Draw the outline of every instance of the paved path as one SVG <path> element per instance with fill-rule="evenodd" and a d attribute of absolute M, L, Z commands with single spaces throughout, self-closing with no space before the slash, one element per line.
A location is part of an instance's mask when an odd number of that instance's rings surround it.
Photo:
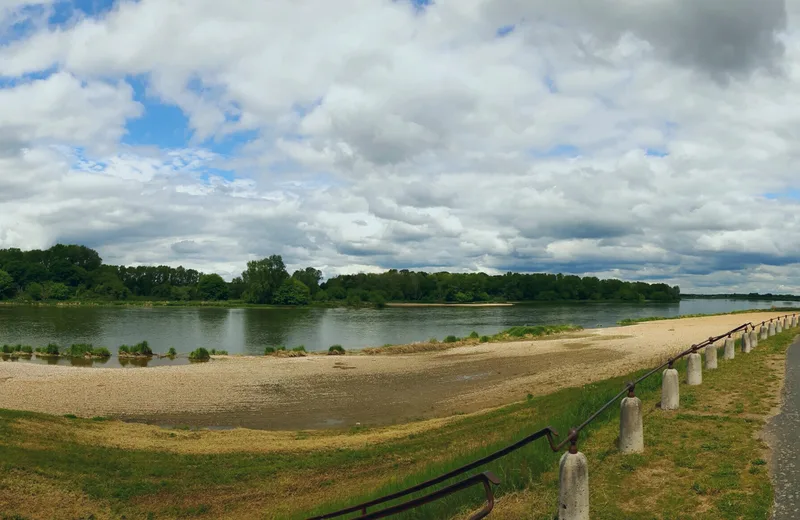
<path fill-rule="evenodd" d="M 773 470 L 775 489 L 775 504 L 773 520 L 800 520 L 800 338 L 790 346 L 787 354 L 786 375 L 784 391 L 784 402 L 780 414 L 770 422 L 769 430 L 775 441 L 773 456 Z"/>

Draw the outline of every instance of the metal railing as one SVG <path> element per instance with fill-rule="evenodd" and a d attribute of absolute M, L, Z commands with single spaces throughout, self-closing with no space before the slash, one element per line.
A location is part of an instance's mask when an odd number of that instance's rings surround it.
<path fill-rule="evenodd" d="M 477 520 L 485 517 L 493 510 L 494 500 L 492 485 L 499 485 L 501 481 L 489 471 L 477 474 L 428 494 L 370 513 L 368 509 L 424 490 L 458 476 L 503 457 L 541 438 L 546 438 L 552 451 L 559 452 L 569 443 L 569 452 L 577 453 L 577 442 L 579 433 L 595 420 L 607 409 L 625 395 L 633 397 L 637 385 L 666 367 L 672 368 L 675 362 L 724 338 L 729 338 L 734 334 L 742 330 L 747 334 L 749 327 L 756 331 L 756 326 L 750 321 L 717 336 L 711 337 L 673 356 L 633 381 L 627 382 L 621 391 L 605 403 L 580 424 L 569 430 L 567 437 L 556 445 L 555 438 L 560 436 L 554 429 L 548 426 L 488 455 L 429 480 L 394 493 L 333 512 L 309 518 L 309 520 L 326 520 L 360 512 L 360 516 L 352 517 L 360 520 L 367 519 L 383 518 L 419 507 L 481 483 L 484 487 L 486 503 L 482 509 L 471 516 L 469 520 Z M 793 317 L 797 325 L 797 314 L 788 314 L 760 322 L 761 327 L 774 321 Z"/>

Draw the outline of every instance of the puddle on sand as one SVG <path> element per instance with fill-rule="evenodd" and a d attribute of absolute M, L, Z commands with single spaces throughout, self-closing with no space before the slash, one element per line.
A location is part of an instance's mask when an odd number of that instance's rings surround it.
<path fill-rule="evenodd" d="M 28 363 L 46 365 L 55 365 L 79 367 L 94 368 L 140 368 L 160 366 L 169 366 L 186 365 L 190 363 L 190 359 L 177 357 L 173 359 L 164 357 L 164 358 L 153 357 L 151 358 L 119 358 L 115 356 L 103 359 L 72 358 L 66 357 L 13 357 L 9 355 L 0 355 L 0 362 L 11 362 Z"/>
<path fill-rule="evenodd" d="M 491 376 L 493 372 L 483 372 L 481 373 L 465 375 L 456 376 L 455 381 L 468 381 L 485 378 Z"/>

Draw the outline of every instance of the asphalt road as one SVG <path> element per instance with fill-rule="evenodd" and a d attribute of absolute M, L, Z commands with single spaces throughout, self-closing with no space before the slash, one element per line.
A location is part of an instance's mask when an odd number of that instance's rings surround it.
<path fill-rule="evenodd" d="M 790 347 L 787 354 L 786 374 L 784 400 L 781 413 L 770 422 L 769 431 L 774 440 L 773 453 L 773 474 L 775 489 L 775 503 L 773 520 L 800 520 L 800 337 Z"/>

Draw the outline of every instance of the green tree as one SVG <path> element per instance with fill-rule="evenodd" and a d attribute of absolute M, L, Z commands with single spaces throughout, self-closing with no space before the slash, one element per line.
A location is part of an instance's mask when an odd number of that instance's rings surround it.
<path fill-rule="evenodd" d="M 14 280 L 10 274 L 4 270 L 0 270 L 0 299 L 9 298 L 13 296 L 15 292 Z"/>
<path fill-rule="evenodd" d="M 286 270 L 285 265 L 280 255 L 271 255 L 270 257 L 256 261 L 248 261 L 247 268 L 242 274 L 242 279 L 246 286 L 244 294 L 244 298 L 247 302 L 263 304 L 272 302 L 275 293 L 281 285 L 289 276 Z"/>
<path fill-rule="evenodd" d="M 46 299 L 60 300 L 64 300 L 68 299 L 70 295 L 70 291 L 68 287 L 63 283 L 57 282 L 47 282 L 43 287 L 43 298 Z"/>
<path fill-rule="evenodd" d="M 322 277 L 322 272 L 319 270 L 312 267 L 308 267 L 303 270 L 298 270 L 293 273 L 292 277 L 304 283 L 309 288 L 312 295 L 315 295 L 320 289 L 319 283 Z"/>
<path fill-rule="evenodd" d="M 26 291 L 28 295 L 34 300 L 38 301 L 42 299 L 43 295 L 43 289 L 42 285 L 36 282 L 32 282 L 27 286 Z"/>
<path fill-rule="evenodd" d="M 311 297 L 309 288 L 302 282 L 293 278 L 284 281 L 275 293 L 273 299 L 273 303 L 280 305 L 307 305 Z"/>
<path fill-rule="evenodd" d="M 227 300 L 229 291 L 228 285 L 219 274 L 205 274 L 200 276 L 198 287 L 199 296 L 204 300 Z"/>

